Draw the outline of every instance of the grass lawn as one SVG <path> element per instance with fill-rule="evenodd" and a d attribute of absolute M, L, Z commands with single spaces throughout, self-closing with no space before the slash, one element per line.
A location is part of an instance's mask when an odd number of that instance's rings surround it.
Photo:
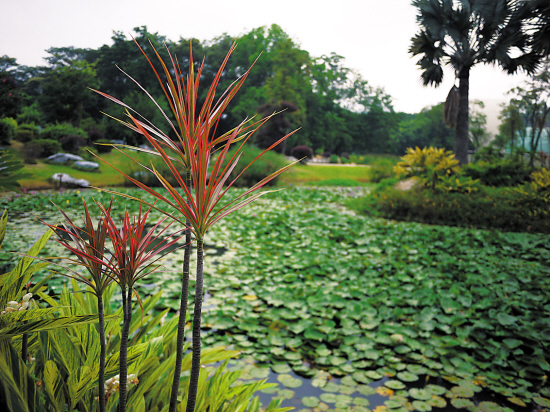
<path fill-rule="evenodd" d="M 334 166 L 330 165 L 322 166 L 319 165 L 311 166 L 297 164 L 279 178 L 279 182 L 284 184 L 307 185 L 335 185 L 348 186 L 352 185 L 363 186 L 369 182 L 369 168 L 362 166 Z"/>

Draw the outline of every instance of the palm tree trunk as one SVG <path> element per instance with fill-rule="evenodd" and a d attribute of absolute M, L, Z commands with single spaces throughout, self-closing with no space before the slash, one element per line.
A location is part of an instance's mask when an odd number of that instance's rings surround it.
<path fill-rule="evenodd" d="M 187 405 L 186 412 L 194 412 L 195 407 L 200 369 L 201 343 L 201 336 L 200 332 L 201 322 L 201 315 L 203 295 L 203 240 L 197 238 L 197 261 L 196 280 L 195 301 L 193 321 L 192 346 L 193 344 L 192 364 Z"/>
<path fill-rule="evenodd" d="M 468 163 L 468 149 L 469 115 L 469 68 L 461 68 L 459 75 L 459 101 L 455 137 L 455 156 L 461 165 Z"/>
<path fill-rule="evenodd" d="M 127 352 L 129 331 L 131 320 L 132 311 L 131 304 L 131 298 L 132 288 L 130 287 L 127 292 L 125 288 L 123 291 L 123 303 L 124 321 L 121 336 L 119 363 L 120 367 L 119 378 L 119 403 L 118 412 L 126 412 L 127 392 Z"/>
<path fill-rule="evenodd" d="M 104 312 L 102 296 L 98 294 L 98 314 L 99 322 L 100 344 L 100 361 L 98 382 L 99 396 L 99 406 L 100 412 L 105 412 L 105 389 L 104 385 L 105 379 L 105 362 L 106 352 L 105 333 L 104 316 Z"/>
<path fill-rule="evenodd" d="M 25 364 L 27 363 L 28 353 L 28 334 L 24 333 L 22 336 L 22 359 Z M 27 321 L 23 322 L 26 323 L 26 322 Z"/>
<path fill-rule="evenodd" d="M 176 362 L 171 392 L 169 412 L 175 412 L 177 404 L 177 396 L 179 387 L 183 354 L 183 346 L 185 339 L 184 334 L 189 292 L 189 275 L 191 244 L 191 233 L 189 220 L 186 220 L 187 229 L 186 230 L 186 245 L 184 251 L 182 286 L 180 302 L 180 311 L 178 325 L 176 357 Z M 186 174 L 186 184 L 189 189 L 191 185 L 191 173 L 189 170 Z"/>

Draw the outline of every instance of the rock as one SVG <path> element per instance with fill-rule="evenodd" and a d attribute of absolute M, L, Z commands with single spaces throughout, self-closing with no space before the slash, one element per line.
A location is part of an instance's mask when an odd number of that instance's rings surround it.
<path fill-rule="evenodd" d="M 66 163 L 70 161 L 82 161 L 83 159 L 82 157 L 72 154 L 61 153 L 57 153 L 55 154 L 50 156 L 46 159 L 53 162 L 64 163 Z"/>
<path fill-rule="evenodd" d="M 90 184 L 87 180 L 83 179 L 78 179 L 74 178 L 67 174 L 63 173 L 55 173 L 52 177 L 53 180 L 60 182 L 60 186 L 61 185 L 69 186 L 72 185 L 80 187 L 88 187 L 91 185 Z"/>
<path fill-rule="evenodd" d="M 75 163 L 74 161 L 73 167 L 84 169 L 97 169 L 99 168 L 99 164 L 95 162 L 85 161 L 76 161 Z"/>

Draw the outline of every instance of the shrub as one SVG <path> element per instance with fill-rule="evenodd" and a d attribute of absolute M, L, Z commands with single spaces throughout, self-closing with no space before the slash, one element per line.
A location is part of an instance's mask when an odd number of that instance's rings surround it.
<path fill-rule="evenodd" d="M 46 127 L 41 131 L 40 136 L 43 139 L 50 139 L 59 141 L 63 138 L 67 136 L 77 136 L 86 139 L 88 135 L 81 129 L 75 127 L 68 123 L 59 123 L 54 125 L 50 125 Z"/>
<path fill-rule="evenodd" d="M 35 164 L 37 159 L 41 157 L 43 150 L 42 146 L 34 141 L 28 141 L 23 147 L 21 151 L 25 163 L 30 164 Z"/>
<path fill-rule="evenodd" d="M 478 149 L 474 155 L 475 162 L 484 161 L 484 162 L 493 163 L 501 161 L 504 159 L 505 155 L 501 150 L 501 149 L 496 147 L 492 145 L 488 145 Z"/>
<path fill-rule="evenodd" d="M 31 105 L 29 106 L 23 107 L 22 112 L 17 117 L 17 123 L 25 123 L 42 124 L 43 121 L 42 114 L 37 108 Z"/>
<path fill-rule="evenodd" d="M 17 122 L 12 118 L 6 117 L 8 118 L 0 118 L 0 145 L 8 145 L 13 138 L 15 137 L 15 133 L 17 129 Z"/>
<path fill-rule="evenodd" d="M 104 144 L 110 144 L 113 142 L 110 140 L 104 139 L 100 139 L 94 142 L 96 143 L 94 146 L 98 153 L 107 153 L 111 152 L 113 146 L 107 145 Z"/>
<path fill-rule="evenodd" d="M 312 150 L 307 146 L 303 145 L 301 146 L 297 146 L 292 149 L 290 153 L 291 155 L 297 159 L 308 158 L 306 159 L 311 159 L 313 156 Z"/>
<path fill-rule="evenodd" d="M 15 139 L 23 143 L 27 143 L 33 140 L 38 131 L 38 129 L 35 125 L 31 123 L 32 124 L 22 124 L 18 126 L 15 136 Z"/>
<path fill-rule="evenodd" d="M 466 165 L 462 169 L 463 174 L 474 179 L 479 179 L 484 185 L 497 187 L 506 186 L 515 186 L 523 184 L 527 181 L 532 170 L 518 161 L 501 161 L 494 163 L 490 163 L 485 161 L 482 161 Z"/>
<path fill-rule="evenodd" d="M 37 139 L 31 143 L 38 145 L 42 150 L 39 157 L 47 157 L 57 153 L 61 151 L 61 144 L 57 141 L 50 139 Z"/>
<path fill-rule="evenodd" d="M 272 151 L 269 151 L 260 158 L 249 167 L 244 172 L 236 182 L 234 186 L 241 187 L 250 187 L 257 183 L 272 173 L 282 168 L 288 163 L 283 156 Z M 238 164 L 232 172 L 227 182 L 229 182 L 239 175 L 246 165 L 247 165 L 263 152 L 255 146 L 248 145 L 244 148 Z M 224 168 L 228 160 L 232 157 L 238 147 L 238 145 L 229 151 Z M 274 178 L 269 184 L 274 185 L 278 178 Z M 212 159 L 211 164 L 214 164 Z"/>
<path fill-rule="evenodd" d="M 75 135 L 68 135 L 60 139 L 61 146 L 64 151 L 75 154 L 79 152 L 80 148 L 86 146 L 86 139 L 83 137 Z"/>
<path fill-rule="evenodd" d="M 104 141 L 105 139 L 105 134 L 100 130 L 96 129 L 92 129 L 87 131 L 88 140 L 91 142 L 96 142 L 102 140 Z"/>
<path fill-rule="evenodd" d="M 400 158 L 401 160 L 394 169 L 397 174 L 403 176 L 410 177 L 414 176 L 419 177 L 424 186 L 429 186 L 435 192 L 438 180 L 444 175 L 449 176 L 459 171 L 458 161 L 451 152 L 441 148 L 430 147 L 421 149 L 417 147 L 415 149 L 407 148 L 407 154 Z"/>
<path fill-rule="evenodd" d="M 349 160 L 350 158 L 350 154 L 346 152 L 342 152 L 340 156 L 342 158 L 348 159 Z"/>
<path fill-rule="evenodd" d="M 339 156 L 335 155 L 336 154 L 330 156 L 330 163 L 338 163 L 339 158 L 337 157 Z"/>

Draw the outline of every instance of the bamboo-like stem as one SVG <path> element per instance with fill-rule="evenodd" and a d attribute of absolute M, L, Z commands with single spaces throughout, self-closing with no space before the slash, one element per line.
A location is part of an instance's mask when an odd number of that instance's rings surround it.
<path fill-rule="evenodd" d="M 27 363 L 28 353 L 28 334 L 24 333 L 22 336 L 22 354 L 21 354 L 23 362 L 26 363 Z"/>
<path fill-rule="evenodd" d="M 98 382 L 99 394 L 99 408 L 100 412 L 105 412 L 105 388 L 104 384 L 105 380 L 105 361 L 106 353 L 105 332 L 104 313 L 103 300 L 100 294 L 97 296 L 98 300 L 98 317 L 99 323 L 100 345 L 100 361 Z"/>
<path fill-rule="evenodd" d="M 203 240 L 198 238 L 197 239 L 197 260 L 196 279 L 195 300 L 193 320 L 193 324 L 192 343 L 193 347 L 192 358 L 192 363 L 186 412 L 194 412 L 195 407 L 200 369 L 201 343 L 201 315 L 203 295 Z"/>
<path fill-rule="evenodd" d="M 183 273 L 182 278 L 182 285 L 180 303 L 180 309 L 178 325 L 176 354 L 176 362 L 171 392 L 169 412 L 175 412 L 177 405 L 177 398 L 179 387 L 181 371 L 181 367 L 183 358 L 183 347 L 185 339 L 184 333 L 185 331 L 185 323 L 187 311 L 189 290 L 189 277 L 191 244 L 191 233 L 189 220 L 187 218 L 186 223 L 187 227 L 185 232 L 186 234 L 186 245 L 184 251 Z M 186 183 L 189 188 L 191 185 L 191 172 L 187 170 L 186 177 Z"/>
<path fill-rule="evenodd" d="M 123 302 L 124 322 L 121 335 L 120 353 L 119 360 L 120 358 L 119 385 L 119 403 L 118 412 L 126 412 L 127 392 L 127 352 L 129 331 L 131 320 L 132 311 L 131 304 L 131 299 L 132 289 L 131 285 L 127 291 L 124 287 L 122 290 Z"/>

